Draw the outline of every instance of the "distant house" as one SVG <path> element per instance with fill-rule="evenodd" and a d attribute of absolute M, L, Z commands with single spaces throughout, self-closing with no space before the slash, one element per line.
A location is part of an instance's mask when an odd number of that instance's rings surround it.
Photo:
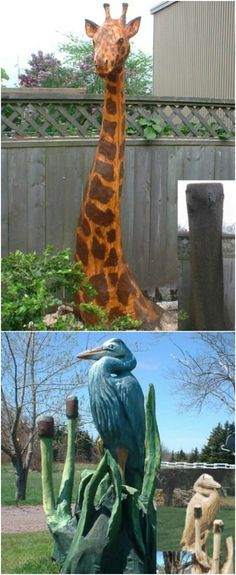
<path fill-rule="evenodd" d="M 160 1 L 151 11 L 154 17 L 154 80 L 153 91 L 154 95 L 166 97 L 190 97 L 228 99 L 234 99 L 234 93 L 234 1 L 174 1 Z"/>

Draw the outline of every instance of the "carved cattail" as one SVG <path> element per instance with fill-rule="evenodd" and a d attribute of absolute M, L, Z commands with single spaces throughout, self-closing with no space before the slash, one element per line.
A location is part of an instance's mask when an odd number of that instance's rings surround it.
<path fill-rule="evenodd" d="M 78 398 L 75 396 L 71 396 L 67 398 L 66 403 L 66 414 L 67 418 L 72 419 L 76 419 L 78 416 Z"/>
<path fill-rule="evenodd" d="M 44 416 L 38 420 L 37 426 L 38 430 L 38 434 L 40 438 L 53 438 L 54 434 L 54 418 L 51 416 Z"/>

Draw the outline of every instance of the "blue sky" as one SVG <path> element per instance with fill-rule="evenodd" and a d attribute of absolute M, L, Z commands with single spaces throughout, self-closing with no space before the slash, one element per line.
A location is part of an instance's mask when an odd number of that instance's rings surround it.
<path fill-rule="evenodd" d="M 148 386 L 151 382 L 155 386 L 157 419 L 161 440 L 170 450 L 183 450 L 188 453 L 194 447 L 202 448 L 213 428 L 219 422 L 223 423 L 227 420 L 232 421 L 232 417 L 223 408 L 219 409 L 205 407 L 199 414 L 192 410 L 180 412 L 180 397 L 176 390 L 176 384 L 171 374 L 172 370 L 176 370 L 178 365 L 176 358 L 179 352 L 175 344 L 193 353 L 204 349 L 204 344 L 196 340 L 195 335 L 190 332 L 155 333 L 139 332 L 110 333 L 106 332 L 80 332 L 74 334 L 73 345 L 75 356 L 82 350 L 96 346 L 110 337 L 120 337 L 133 351 L 137 360 L 137 366 L 133 373 L 140 382 L 145 396 L 147 395 Z M 62 351 L 64 346 L 63 334 L 53 334 L 59 338 Z M 91 424 L 87 428 L 95 435 L 95 430 Z M 83 389 L 83 397 L 87 400 L 87 391 Z"/>

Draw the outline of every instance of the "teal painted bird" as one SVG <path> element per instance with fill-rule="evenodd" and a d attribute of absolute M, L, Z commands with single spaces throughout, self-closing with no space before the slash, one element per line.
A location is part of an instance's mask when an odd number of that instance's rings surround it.
<path fill-rule="evenodd" d="M 78 354 L 79 359 L 95 360 L 89 371 L 89 392 L 91 411 L 96 428 L 103 441 L 105 447 L 117 461 L 120 468 L 123 480 L 128 485 L 141 489 L 144 470 L 145 448 L 145 424 L 144 397 L 140 384 L 131 372 L 135 367 L 137 362 L 133 354 L 121 339 L 110 339 L 101 346 Z"/>

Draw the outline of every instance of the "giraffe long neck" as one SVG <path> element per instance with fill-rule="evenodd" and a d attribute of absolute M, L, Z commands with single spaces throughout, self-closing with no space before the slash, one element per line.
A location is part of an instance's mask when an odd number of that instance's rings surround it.
<path fill-rule="evenodd" d="M 114 182 L 111 182 L 113 188 L 120 196 L 123 179 L 124 167 L 125 132 L 125 110 L 124 87 L 124 71 L 115 75 L 109 75 L 105 82 L 105 93 L 102 126 L 100 136 L 100 140 L 97 152 L 97 160 L 105 161 L 108 164 L 112 166 L 113 170 L 111 174 Z"/>
<path fill-rule="evenodd" d="M 102 218 L 97 217 L 98 223 L 102 226 L 107 226 L 114 221 L 116 228 L 120 218 L 120 211 L 119 207 L 122 188 L 124 168 L 125 128 L 124 78 L 122 71 L 120 74 L 110 75 L 105 81 L 105 93 L 102 124 L 96 156 L 89 176 L 87 190 L 87 199 L 97 203 L 97 209 L 104 211 L 104 207 L 107 206 L 107 222 L 105 215 L 100 214 Z M 114 217 L 112 218 L 111 210 Z"/>
<path fill-rule="evenodd" d="M 105 81 L 105 93 L 102 125 L 95 157 L 88 179 L 82 204 L 79 225 L 77 229 L 77 238 L 76 257 L 81 260 L 87 271 L 89 267 L 89 277 L 99 272 L 102 264 L 107 268 L 116 266 L 123 257 L 121 251 L 120 210 L 120 197 L 122 188 L 124 169 L 125 129 L 124 76 L 122 72 L 115 75 L 110 74 Z"/>

